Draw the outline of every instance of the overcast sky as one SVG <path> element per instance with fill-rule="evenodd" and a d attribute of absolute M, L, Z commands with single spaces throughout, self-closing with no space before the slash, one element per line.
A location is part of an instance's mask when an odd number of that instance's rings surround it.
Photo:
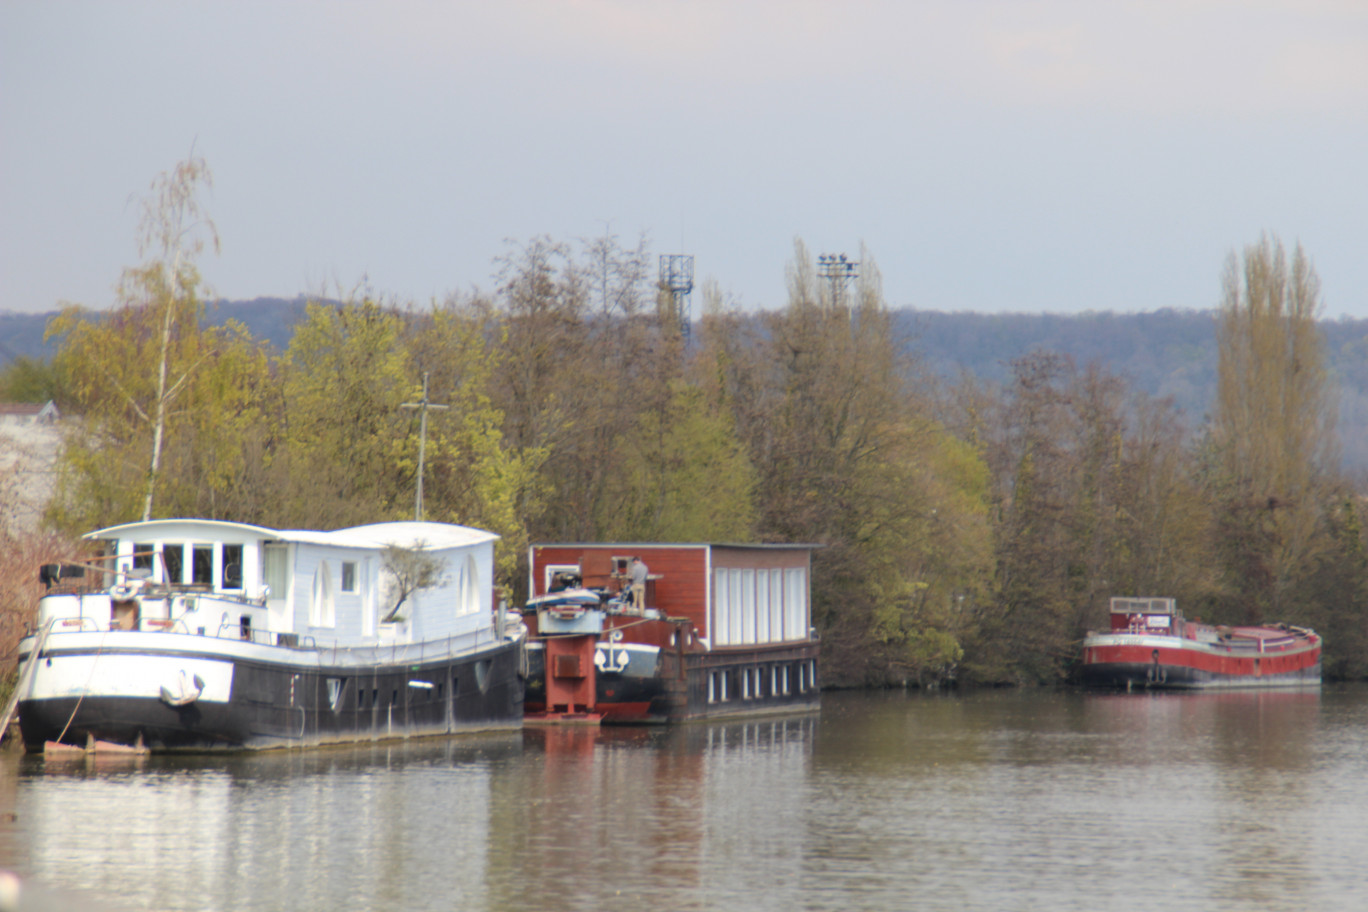
<path fill-rule="evenodd" d="M 66 301 L 107 308 L 121 270 L 136 263 L 137 202 L 152 179 L 194 151 L 206 158 L 216 181 L 206 203 L 222 238 L 222 254 L 202 258 L 203 277 L 223 298 L 293 297 L 362 281 L 385 297 L 420 302 L 477 286 L 487 289 L 505 239 L 579 239 L 611 231 L 628 244 L 646 231 L 653 253 L 693 253 L 697 269 L 747 309 L 781 307 L 795 237 L 816 253 L 856 253 L 863 242 L 879 265 L 890 305 L 943 310 L 1067 312 L 1214 307 L 1225 257 L 1268 231 L 1306 248 L 1322 279 L 1327 316 L 1368 316 L 1368 3 L 1363 0 L 992 0 L 804 2 L 565 0 L 478 2 L 0 2 L 0 310 L 47 311 Z"/>

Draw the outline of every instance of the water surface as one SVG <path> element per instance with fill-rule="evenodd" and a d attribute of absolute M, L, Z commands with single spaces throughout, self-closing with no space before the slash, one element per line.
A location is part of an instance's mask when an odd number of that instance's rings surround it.
<path fill-rule="evenodd" d="M 140 909 L 684 910 L 1019 909 L 1368 909 L 1368 687 L 1327 687 L 1320 692 L 1169 695 L 999 691 L 961 695 L 827 694 L 820 714 L 662 729 L 537 728 L 514 734 L 239 756 L 56 763 L 8 754 L 0 759 L 0 864 L 42 886 Z"/>

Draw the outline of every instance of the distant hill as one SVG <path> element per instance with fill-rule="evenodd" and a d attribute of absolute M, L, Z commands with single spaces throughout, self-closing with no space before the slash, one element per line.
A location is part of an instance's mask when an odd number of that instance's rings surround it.
<path fill-rule="evenodd" d="M 962 370 L 988 381 L 1005 382 L 1011 378 L 1011 361 L 1041 349 L 1070 356 L 1081 366 L 1097 362 L 1109 372 L 1127 380 L 1133 387 L 1157 398 L 1170 398 L 1191 419 L 1198 422 L 1208 409 L 1215 386 L 1217 359 L 1214 313 L 1162 310 L 1138 314 L 1089 313 L 1077 315 L 947 313 L 928 311 L 904 311 L 897 313 L 897 328 L 910 347 L 936 375 L 952 381 Z M 1368 334 L 1368 321 L 1363 321 L 1362 331 Z"/>
<path fill-rule="evenodd" d="M 1171 399 L 1184 414 L 1191 429 L 1199 426 L 1209 411 L 1215 388 L 1217 361 L 1214 312 L 1163 310 L 1139 314 L 1089 313 L 1075 315 L 950 313 L 904 310 L 893 313 L 897 333 L 932 372 L 952 382 L 963 371 L 988 381 L 1004 382 L 1011 376 L 1010 362 L 1038 349 L 1069 355 L 1081 366 L 1094 361 L 1148 395 Z M 1331 374 L 1340 387 L 1339 427 L 1347 468 L 1368 470 L 1368 320 L 1344 319 L 1322 322 Z M 220 301 L 206 307 L 207 322 L 217 326 L 231 318 L 243 322 L 254 336 L 283 351 L 304 314 L 307 298 Z M 42 340 L 44 326 L 52 314 L 35 315 L 0 313 L 0 368 L 20 356 L 49 358 L 53 347 Z"/>
<path fill-rule="evenodd" d="M 265 340 L 281 351 L 288 345 L 295 326 L 304 316 L 307 298 L 282 299 L 261 297 L 248 301 L 217 301 L 206 305 L 206 324 L 222 325 L 232 318 L 244 323 L 255 338 Z M 55 344 L 43 340 L 46 324 L 58 311 L 39 314 L 0 312 L 0 369 L 20 357 L 49 359 L 55 352 Z"/>

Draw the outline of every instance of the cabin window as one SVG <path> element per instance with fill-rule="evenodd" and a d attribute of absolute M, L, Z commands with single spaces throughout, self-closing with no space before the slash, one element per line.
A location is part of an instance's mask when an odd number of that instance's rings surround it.
<path fill-rule="evenodd" d="M 131 567 L 135 577 L 149 578 L 152 574 L 154 565 L 155 545 L 150 543 L 138 543 L 133 546 L 133 554 Z M 146 571 L 139 574 L 135 571 Z"/>
<path fill-rule="evenodd" d="M 756 634 L 757 642 L 764 643 L 770 642 L 775 638 L 771 636 L 770 619 L 770 573 L 766 570 L 759 570 L 755 578 L 756 592 L 755 596 L 757 629 Z"/>
<path fill-rule="evenodd" d="M 549 593 L 575 587 L 582 583 L 582 575 L 578 564 L 549 564 L 544 567 L 544 592 Z"/>
<path fill-rule="evenodd" d="M 162 555 L 166 569 L 168 582 L 174 584 L 182 584 L 184 580 L 183 570 L 184 560 L 184 546 L 180 543 L 165 543 L 163 547 Z"/>
<path fill-rule="evenodd" d="M 313 581 L 310 609 L 310 625 L 316 627 L 334 627 L 336 622 L 334 592 L 334 585 L 328 561 L 321 561 L 318 566 Z"/>
<path fill-rule="evenodd" d="M 220 582 L 220 588 L 224 590 L 239 590 L 243 588 L 243 544 L 224 544 L 222 551 L 222 568 Z"/>
<path fill-rule="evenodd" d="M 714 571 L 714 594 L 713 617 L 711 627 L 712 634 L 714 641 L 717 645 L 729 645 L 731 641 L 729 635 L 732 606 L 730 596 L 729 573 L 726 569 L 719 568 Z"/>
<path fill-rule="evenodd" d="M 808 634 L 806 592 L 806 572 L 804 568 L 785 569 L 785 640 L 807 639 Z"/>
<path fill-rule="evenodd" d="M 768 597 L 767 605 L 769 613 L 770 641 L 780 641 L 785 640 L 783 618 L 783 569 L 773 569 L 768 572 L 769 576 Z"/>
<path fill-rule="evenodd" d="M 743 572 L 734 569 L 729 575 L 730 600 L 729 635 L 728 643 L 734 645 L 743 643 L 744 610 L 743 593 Z"/>
<path fill-rule="evenodd" d="M 357 590 L 356 577 L 356 562 L 343 562 L 341 566 L 341 591 L 345 593 L 355 593 Z"/>
<path fill-rule="evenodd" d="M 752 644 L 756 642 L 756 604 L 755 571 L 747 569 L 740 571 L 740 616 L 741 628 L 739 632 L 741 643 Z"/>
<path fill-rule="evenodd" d="M 480 604 L 478 572 L 475 561 L 472 555 L 467 554 L 462 562 L 457 589 L 457 596 L 458 600 L 457 615 L 468 615 L 478 612 Z"/>
<path fill-rule="evenodd" d="M 263 573 L 269 596 L 278 599 L 286 598 L 288 590 L 288 557 L 287 546 L 280 544 L 265 544 L 263 551 Z"/>
<path fill-rule="evenodd" d="M 214 577 L 213 562 L 213 545 L 194 545 L 192 549 L 192 584 L 212 586 Z"/>

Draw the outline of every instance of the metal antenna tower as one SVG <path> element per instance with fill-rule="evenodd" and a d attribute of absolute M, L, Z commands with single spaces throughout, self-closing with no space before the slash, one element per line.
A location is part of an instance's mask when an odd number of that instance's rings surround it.
<path fill-rule="evenodd" d="M 818 256 L 818 275 L 829 283 L 830 302 L 832 306 L 844 306 L 846 298 L 846 288 L 850 280 L 858 277 L 858 261 L 849 260 L 844 253 L 838 255 L 832 254 L 823 254 Z"/>
<path fill-rule="evenodd" d="M 418 410 L 420 414 L 420 443 L 418 464 L 415 509 L 415 521 L 421 522 L 423 517 L 424 472 L 425 464 L 425 446 L 428 410 L 445 410 L 450 407 L 445 404 L 438 404 L 430 402 L 428 394 L 428 382 L 429 372 L 424 371 L 423 376 L 423 394 L 421 399 L 417 402 L 401 404 L 401 408 Z"/>
<path fill-rule="evenodd" d="M 671 314 L 678 322 L 682 337 L 687 343 L 691 333 L 691 306 L 690 297 L 694 283 L 694 255 L 661 255 L 659 259 L 659 285 L 670 293 Z"/>

